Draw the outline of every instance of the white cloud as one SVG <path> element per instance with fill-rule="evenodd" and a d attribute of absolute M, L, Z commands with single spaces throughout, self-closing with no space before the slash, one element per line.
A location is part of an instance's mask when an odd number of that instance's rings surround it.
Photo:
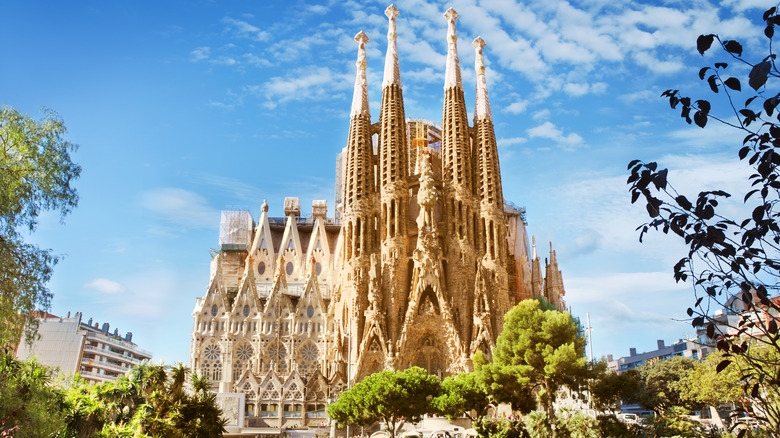
<path fill-rule="evenodd" d="M 522 144 L 528 141 L 526 140 L 528 139 L 521 137 L 515 137 L 511 138 L 501 138 L 497 140 L 497 145 L 504 148 L 509 147 L 516 144 Z"/>
<path fill-rule="evenodd" d="M 551 113 L 549 109 L 544 109 L 534 113 L 532 116 L 532 119 L 537 121 L 549 118 L 551 115 Z"/>
<path fill-rule="evenodd" d="M 561 145 L 568 147 L 572 147 L 581 145 L 584 143 L 584 139 L 579 135 L 575 133 L 571 133 L 567 135 L 564 135 L 562 130 L 558 128 L 550 121 L 547 121 L 542 124 L 533 128 L 527 130 L 529 137 L 534 138 L 538 137 L 552 140 Z"/>
<path fill-rule="evenodd" d="M 194 62 L 202 61 L 209 58 L 210 54 L 210 47 L 205 46 L 199 47 L 191 51 L 190 55 L 190 59 Z"/>
<path fill-rule="evenodd" d="M 267 98 L 266 105 L 271 108 L 280 103 L 291 101 L 305 101 L 329 99 L 333 98 L 335 92 L 343 92 L 349 89 L 351 84 L 354 79 L 352 74 L 334 72 L 329 67 L 317 67 L 313 68 L 299 69 L 284 77 L 274 77 L 261 86 L 251 86 L 247 88 L 250 93 Z"/>
<path fill-rule="evenodd" d="M 268 32 L 261 30 L 257 27 L 248 23 L 249 22 L 228 17 L 224 17 L 221 21 L 227 25 L 227 30 L 232 31 L 237 38 L 247 38 L 256 41 L 265 41 L 269 39 L 270 35 Z"/>
<path fill-rule="evenodd" d="M 505 112 L 512 114 L 519 114 L 525 112 L 528 106 L 529 102 L 526 100 L 521 100 L 512 103 L 505 108 Z"/>
<path fill-rule="evenodd" d="M 155 217 L 168 223 L 176 228 L 205 228 L 216 227 L 219 223 L 219 211 L 209 206 L 206 199 L 196 193 L 184 189 L 169 187 L 164 187 L 146 191 L 141 193 L 140 200 L 141 207 L 148 211 Z"/>
<path fill-rule="evenodd" d="M 328 7 L 324 5 L 310 5 L 305 9 L 309 12 L 320 15 L 326 14 L 329 10 L 329 7 Z"/>
<path fill-rule="evenodd" d="M 103 294 L 114 295 L 124 293 L 125 289 L 122 285 L 117 282 L 108 279 L 102 278 L 97 278 L 92 281 L 82 286 L 87 289 L 91 289 Z"/>

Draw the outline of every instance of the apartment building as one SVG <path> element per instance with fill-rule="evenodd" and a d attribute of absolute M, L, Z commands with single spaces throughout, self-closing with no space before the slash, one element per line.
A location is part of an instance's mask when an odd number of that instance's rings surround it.
<path fill-rule="evenodd" d="M 151 360 L 152 354 L 132 342 L 132 333 L 128 332 L 121 337 L 117 328 L 111 333 L 109 323 L 100 324 L 90 319 L 83 323 L 81 312 L 76 312 L 72 318 L 70 313 L 65 317 L 46 314 L 40 317 L 39 332 L 40 338 L 31 345 L 21 342 L 17 351 L 17 357 L 23 359 L 34 356 L 39 362 L 53 367 L 58 370 L 57 374 L 65 375 L 78 373 L 82 378 L 94 383 L 113 381 L 137 364 Z"/>

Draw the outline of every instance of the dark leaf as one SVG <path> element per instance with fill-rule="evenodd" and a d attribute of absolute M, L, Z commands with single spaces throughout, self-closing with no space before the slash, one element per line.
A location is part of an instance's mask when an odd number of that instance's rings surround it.
<path fill-rule="evenodd" d="M 768 325 L 768 331 L 770 334 L 774 334 L 777 333 L 778 329 L 777 321 L 775 319 L 771 319 Z"/>
<path fill-rule="evenodd" d="M 720 63 L 716 63 L 713 65 L 717 68 L 723 68 L 723 69 L 727 68 L 728 64 L 723 62 L 718 62 Z"/>
<path fill-rule="evenodd" d="M 768 23 L 765 28 L 764 31 L 766 37 L 771 39 L 773 37 L 774 33 L 774 27 L 772 23 Z"/>
<path fill-rule="evenodd" d="M 741 91 L 741 86 L 740 82 L 737 78 L 731 77 L 724 81 L 724 84 L 728 87 L 732 89 L 737 91 Z"/>
<path fill-rule="evenodd" d="M 631 203 L 634 204 L 638 199 L 641 193 L 637 190 L 636 190 L 632 192 Z"/>
<path fill-rule="evenodd" d="M 654 176 L 653 182 L 657 189 L 662 190 L 666 190 L 667 181 L 668 169 L 662 169 Z"/>
<path fill-rule="evenodd" d="M 760 386 L 759 388 L 759 383 L 755 383 L 751 391 L 751 397 L 756 398 L 757 396 L 758 398 Z"/>
<path fill-rule="evenodd" d="M 694 312 L 692 308 L 688 308 L 687 311 L 688 316 L 692 316 Z"/>
<path fill-rule="evenodd" d="M 708 337 L 712 339 L 715 335 L 715 331 L 714 324 L 708 324 L 706 331 Z"/>
<path fill-rule="evenodd" d="M 703 317 L 700 316 L 693 319 L 692 324 L 693 327 L 700 327 L 703 325 L 704 321 Z"/>
<path fill-rule="evenodd" d="M 741 160 L 745 158 L 749 152 L 750 151 L 750 147 L 748 146 L 744 146 L 746 147 L 741 148 L 739 152 L 739 157 Z"/>
<path fill-rule="evenodd" d="M 757 96 L 753 96 L 753 97 L 748 98 L 745 103 L 745 107 L 749 106 L 752 101 L 756 99 Z"/>
<path fill-rule="evenodd" d="M 771 7 L 770 9 L 766 10 L 763 14 L 762 19 L 765 21 L 776 12 L 776 7 Z"/>
<path fill-rule="evenodd" d="M 686 210 L 690 210 L 692 208 L 692 204 L 690 202 L 685 196 L 681 195 L 675 198 L 675 200 L 680 207 Z"/>
<path fill-rule="evenodd" d="M 761 206 L 756 207 L 753 212 L 752 215 L 753 220 L 758 223 L 759 222 L 763 219 L 765 210 L 763 205 L 759 205 Z"/>
<path fill-rule="evenodd" d="M 768 60 L 764 60 L 764 61 L 760 63 L 755 65 L 751 70 L 749 74 L 749 85 L 755 90 L 757 90 L 763 86 L 766 82 L 771 69 L 771 64 Z"/>
<path fill-rule="evenodd" d="M 710 34 L 708 35 L 700 35 L 697 39 L 697 48 L 698 52 L 702 55 L 710 48 L 714 39 L 715 34 Z"/>
<path fill-rule="evenodd" d="M 633 167 L 637 164 L 640 163 L 641 160 L 636 159 L 634 160 L 633 160 L 628 164 L 627 169 L 631 169 Z"/>
<path fill-rule="evenodd" d="M 716 367 L 716 372 L 720 373 L 722 371 L 730 364 L 731 364 L 731 361 L 729 360 L 722 360 Z"/>
<path fill-rule="evenodd" d="M 711 75 L 707 80 L 709 85 L 713 92 L 718 93 L 718 88 L 717 79 L 715 75 Z"/>
<path fill-rule="evenodd" d="M 702 128 L 706 126 L 708 118 L 707 119 L 707 114 L 702 111 L 696 111 L 694 115 L 693 119 L 696 125 Z"/>
<path fill-rule="evenodd" d="M 711 69 L 709 68 L 711 67 L 704 67 L 700 69 L 699 73 L 699 77 L 702 81 L 703 80 L 706 74 L 707 70 Z"/>
<path fill-rule="evenodd" d="M 727 52 L 735 54 L 738 56 L 741 56 L 743 50 L 741 44 L 738 42 L 733 40 L 729 40 L 724 42 L 724 47 Z"/>

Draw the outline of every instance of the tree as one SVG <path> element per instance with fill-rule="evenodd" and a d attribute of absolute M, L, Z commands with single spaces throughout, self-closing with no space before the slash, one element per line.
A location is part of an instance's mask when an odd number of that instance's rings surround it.
<path fill-rule="evenodd" d="M 51 384 L 52 370 L 38 363 L 33 358 L 22 362 L 9 354 L 0 352 L 0 425 L 0 436 L 5 436 L 1 433 L 10 429 L 15 429 L 11 436 L 22 438 L 27 437 L 55 436 L 65 430 L 65 414 L 64 395 L 61 390 Z"/>
<path fill-rule="evenodd" d="M 727 75 L 728 63 L 720 61 L 699 70 L 699 78 L 707 83 L 712 92 L 722 97 L 722 104 L 714 108 L 709 100 L 684 96 L 677 90 L 667 90 L 661 95 L 669 99 L 670 107 L 681 109 L 681 118 L 702 128 L 711 120 L 744 133 L 743 143 L 735 146 L 734 152 L 749 170 L 749 190 L 737 196 L 750 212 L 743 217 L 728 217 L 718 203 L 732 194 L 717 188 L 705 188 L 692 201 L 667 181 L 668 171 L 654 162 L 631 161 L 628 166 L 630 173 L 628 180 L 633 204 L 641 198 L 651 219 L 640 227 L 640 240 L 651 229 L 674 233 L 685 242 L 689 252 L 673 267 L 676 281 L 690 281 L 694 287 L 695 304 L 688 309 L 694 327 L 705 327 L 709 337 L 716 340 L 723 357 L 716 370 L 723 370 L 735 361 L 742 361 L 746 366 L 740 370 L 743 379 L 752 382 L 749 394 L 776 393 L 780 387 L 780 376 L 772 369 L 775 365 L 754 354 L 768 349 L 780 354 L 780 334 L 776 317 L 780 311 L 780 304 L 770 296 L 777 293 L 780 270 L 780 179 L 780 110 L 780 94 L 772 87 L 780 76 L 772 46 L 775 28 L 780 22 L 777 10 L 774 6 L 763 14 L 764 34 L 767 39 L 767 55 L 755 61 L 747 59 L 739 42 L 713 34 L 701 35 L 697 40 L 697 49 L 702 55 L 714 46 L 721 48 L 724 57 L 746 67 L 747 78 Z M 716 320 L 709 311 L 738 298 L 746 307 L 735 324 Z M 770 419 L 773 433 L 780 436 L 780 419 Z M 742 92 L 746 94 L 744 105 L 740 105 Z"/>
<path fill-rule="evenodd" d="M 341 424 L 353 424 L 367 426 L 382 419 L 388 432 L 394 437 L 397 427 L 402 419 L 414 421 L 424 414 L 434 411 L 430 401 L 441 393 L 441 384 L 438 377 L 429 375 L 423 368 L 413 367 L 403 371 L 383 371 L 369 375 L 349 390 L 341 394 L 336 402 L 328 406 L 327 412 L 330 418 Z"/>
<path fill-rule="evenodd" d="M 442 391 L 441 395 L 433 399 L 432 403 L 438 412 L 446 416 L 451 419 L 459 417 L 464 414 L 474 421 L 478 418 L 483 416 L 490 403 L 490 401 L 485 384 L 476 372 L 459 374 L 447 377 L 443 380 L 441 385 Z M 473 416 L 471 411 L 475 411 Z"/>
<path fill-rule="evenodd" d="M 658 414 L 662 414 L 669 408 L 673 407 L 694 408 L 698 404 L 687 403 L 683 394 L 685 390 L 684 383 L 697 364 L 695 360 L 681 356 L 675 356 L 671 358 L 642 364 L 638 369 L 641 385 L 638 397 L 639 404 L 648 409 L 652 409 Z"/>
<path fill-rule="evenodd" d="M 619 409 L 621 401 L 628 403 L 636 402 L 636 398 L 640 388 L 640 378 L 638 373 L 635 369 L 627 370 L 620 374 L 606 368 L 606 364 L 603 360 L 596 364 L 593 378 L 590 383 L 590 387 L 591 399 L 596 409 L 602 411 L 613 409 Z"/>
<path fill-rule="evenodd" d="M 696 362 L 694 368 L 689 371 L 684 379 L 680 380 L 681 396 L 684 403 L 712 406 L 717 406 L 722 403 L 736 403 L 745 399 L 745 393 L 742 385 L 740 373 L 736 366 L 727 367 L 719 372 L 717 371 L 718 364 L 722 362 L 724 356 L 719 352 L 710 353 L 703 361 Z"/>
<path fill-rule="evenodd" d="M 553 438 L 557 436 L 557 423 L 553 406 L 558 389 L 562 386 L 574 387 L 587 377 L 588 369 L 584 352 L 585 340 L 577 320 L 572 318 L 569 313 L 555 310 L 545 310 L 537 300 L 526 300 L 519 303 L 505 315 L 504 328 L 493 351 L 493 363 L 483 363 L 479 360 L 475 361 L 475 365 L 489 386 L 489 393 L 505 394 L 517 391 L 530 391 L 544 407 L 551 426 Z"/>
<path fill-rule="evenodd" d="M 207 380 L 196 375 L 190 375 L 190 389 L 186 386 L 189 370 L 181 364 L 171 367 L 143 364 L 133 368 L 129 374 L 120 377 L 117 381 L 91 385 L 83 381 L 78 382 L 67 392 L 68 414 L 68 435 L 83 437 L 148 437 L 201 438 L 222 436 L 226 422 L 216 402 L 216 395 L 210 390 Z"/>
<path fill-rule="evenodd" d="M 32 314 L 34 310 L 49 310 L 52 295 L 46 287 L 58 258 L 50 251 L 24 242 L 22 231 L 32 232 L 36 229 L 39 213 L 48 210 L 58 210 L 62 219 L 76 206 L 78 199 L 76 189 L 70 185 L 80 176 L 80 167 L 71 161 L 70 155 L 77 147 L 63 138 L 66 132 L 65 125 L 56 113 L 46 110 L 44 120 L 36 121 L 10 107 L 1 107 L 0 112 L 0 321 L 0 347 L 17 344 L 23 331 L 28 342 L 32 342 L 37 329 L 37 321 Z"/>

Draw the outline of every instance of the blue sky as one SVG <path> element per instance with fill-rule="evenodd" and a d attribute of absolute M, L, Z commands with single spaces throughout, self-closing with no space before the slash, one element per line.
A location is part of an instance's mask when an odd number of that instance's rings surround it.
<path fill-rule="evenodd" d="M 194 298 L 204 295 L 209 273 L 209 248 L 217 246 L 220 209 L 249 209 L 256 218 L 266 198 L 272 215 L 281 216 L 284 196 L 299 196 L 307 216 L 312 199 L 326 199 L 332 217 L 335 156 L 346 143 L 356 55 L 355 34 L 362 30 L 372 39 L 367 45 L 369 96 L 373 120 L 378 120 L 387 26 L 384 2 L 120 1 L 43 2 L 11 0 L 0 5 L 0 102 L 40 118 L 42 105 L 59 112 L 69 129 L 68 139 L 81 146 L 73 158 L 82 165 L 79 208 L 61 224 L 54 214 L 44 214 L 32 240 L 64 256 L 51 282 L 54 314 L 79 311 L 122 332 L 133 331 L 136 343 L 168 363 L 188 360 Z M 743 42 L 755 59 L 767 53 L 760 18 L 771 3 L 756 0 L 694 1 L 520 1 L 516 0 L 435 2 L 400 0 L 397 39 L 407 116 L 441 120 L 446 44 L 446 22 L 442 15 L 449 6 L 458 11 L 459 51 L 468 108 L 473 109 L 475 81 L 473 39 L 481 35 L 486 42 L 487 79 L 499 148 L 505 198 L 527 209 L 528 233 L 536 236 L 543 257 L 551 240 L 558 255 L 571 312 L 583 320 L 590 311 L 595 356 L 628 354 L 629 346 L 645 352 L 654 348 L 656 338 L 671 342 L 692 333 L 684 311 L 693 301 L 691 287 L 673 282 L 671 267 L 686 251 L 675 239 L 653 234 L 640 245 L 635 228 L 646 220 L 643 207 L 630 205 L 625 168 L 630 159 L 656 160 L 671 169 L 669 178 L 681 192 L 695 195 L 702 188 L 742 189 L 747 172 L 735 158 L 742 135 L 712 124 L 703 130 L 687 126 L 659 95 L 670 87 L 697 96 L 712 97 L 697 76 L 698 69 L 723 58 L 720 54 L 698 55 L 695 45 L 698 34 L 713 33 Z M 715 112 L 730 117 L 721 101 L 714 98 Z M 724 206 L 737 214 L 744 209 L 737 203 Z"/>

